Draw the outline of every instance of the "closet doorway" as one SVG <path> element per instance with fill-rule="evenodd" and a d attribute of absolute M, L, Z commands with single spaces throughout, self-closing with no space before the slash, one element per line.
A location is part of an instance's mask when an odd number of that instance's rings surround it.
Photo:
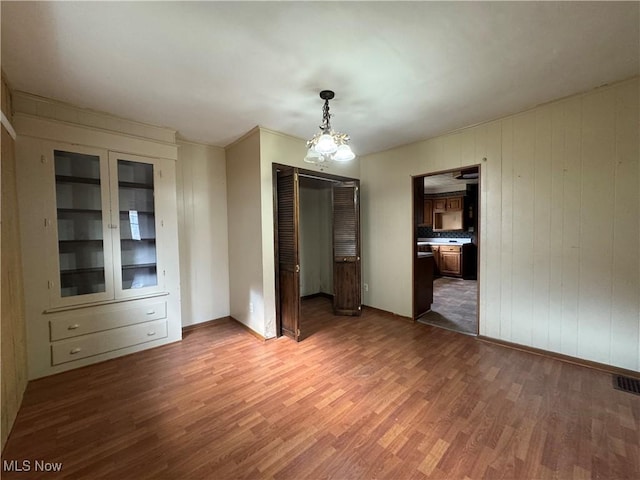
<path fill-rule="evenodd" d="M 359 210 L 359 180 L 275 164 L 273 168 L 274 190 L 274 233 L 276 300 L 276 328 L 278 336 L 285 335 L 299 342 L 315 328 L 303 321 L 301 315 L 302 298 L 324 297 L 331 299 L 333 315 L 361 315 L 360 233 Z"/>

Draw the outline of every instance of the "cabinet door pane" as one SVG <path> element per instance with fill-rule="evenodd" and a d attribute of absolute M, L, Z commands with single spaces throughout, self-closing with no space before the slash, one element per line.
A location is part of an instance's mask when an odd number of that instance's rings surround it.
<path fill-rule="evenodd" d="M 118 159 L 117 163 L 118 175 L 118 189 L 120 228 L 121 273 L 123 290 L 137 289 L 158 286 L 157 269 L 155 215 L 154 188 L 154 168 L 153 164 Z"/>
<path fill-rule="evenodd" d="M 56 187 L 56 199 L 60 277 L 60 297 L 70 297 L 105 292 L 104 250 L 100 164 L 100 156 L 55 150 L 54 155 Z"/>

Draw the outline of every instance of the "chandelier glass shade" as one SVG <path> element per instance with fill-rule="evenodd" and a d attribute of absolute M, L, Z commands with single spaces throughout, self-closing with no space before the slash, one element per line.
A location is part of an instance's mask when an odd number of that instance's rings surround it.
<path fill-rule="evenodd" d="M 319 126 L 320 131 L 313 136 L 307 143 L 308 150 L 304 162 L 321 165 L 326 165 L 332 162 L 345 162 L 354 159 L 355 155 L 348 144 L 350 139 L 349 135 L 333 131 L 330 124 L 329 100 L 334 98 L 334 91 L 325 90 L 320 93 L 320 98 L 324 100 L 323 113 L 323 123 Z"/>

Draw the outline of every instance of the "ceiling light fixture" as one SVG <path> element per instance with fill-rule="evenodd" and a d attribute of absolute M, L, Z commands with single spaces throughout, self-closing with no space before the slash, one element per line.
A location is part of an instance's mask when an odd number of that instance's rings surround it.
<path fill-rule="evenodd" d="M 324 90 L 319 93 L 320 98 L 324 100 L 323 113 L 323 123 L 319 126 L 320 132 L 316 133 L 307 143 L 308 150 L 304 162 L 325 166 L 333 162 L 345 162 L 354 159 L 355 155 L 348 144 L 350 139 L 349 135 L 333 131 L 330 124 L 329 101 L 334 98 L 334 92 L 329 90 Z"/>

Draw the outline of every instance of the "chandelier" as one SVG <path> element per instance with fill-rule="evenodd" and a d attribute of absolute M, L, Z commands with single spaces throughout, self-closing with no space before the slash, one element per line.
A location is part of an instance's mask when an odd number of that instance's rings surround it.
<path fill-rule="evenodd" d="M 308 150 L 304 161 L 308 163 L 317 164 L 323 166 L 327 165 L 332 162 L 344 162 L 354 159 L 355 155 L 348 144 L 350 137 L 346 134 L 333 131 L 330 124 L 329 101 L 334 98 L 334 92 L 329 90 L 324 90 L 319 93 L 320 98 L 324 100 L 323 113 L 323 123 L 319 126 L 320 132 L 316 133 L 307 143 Z"/>

